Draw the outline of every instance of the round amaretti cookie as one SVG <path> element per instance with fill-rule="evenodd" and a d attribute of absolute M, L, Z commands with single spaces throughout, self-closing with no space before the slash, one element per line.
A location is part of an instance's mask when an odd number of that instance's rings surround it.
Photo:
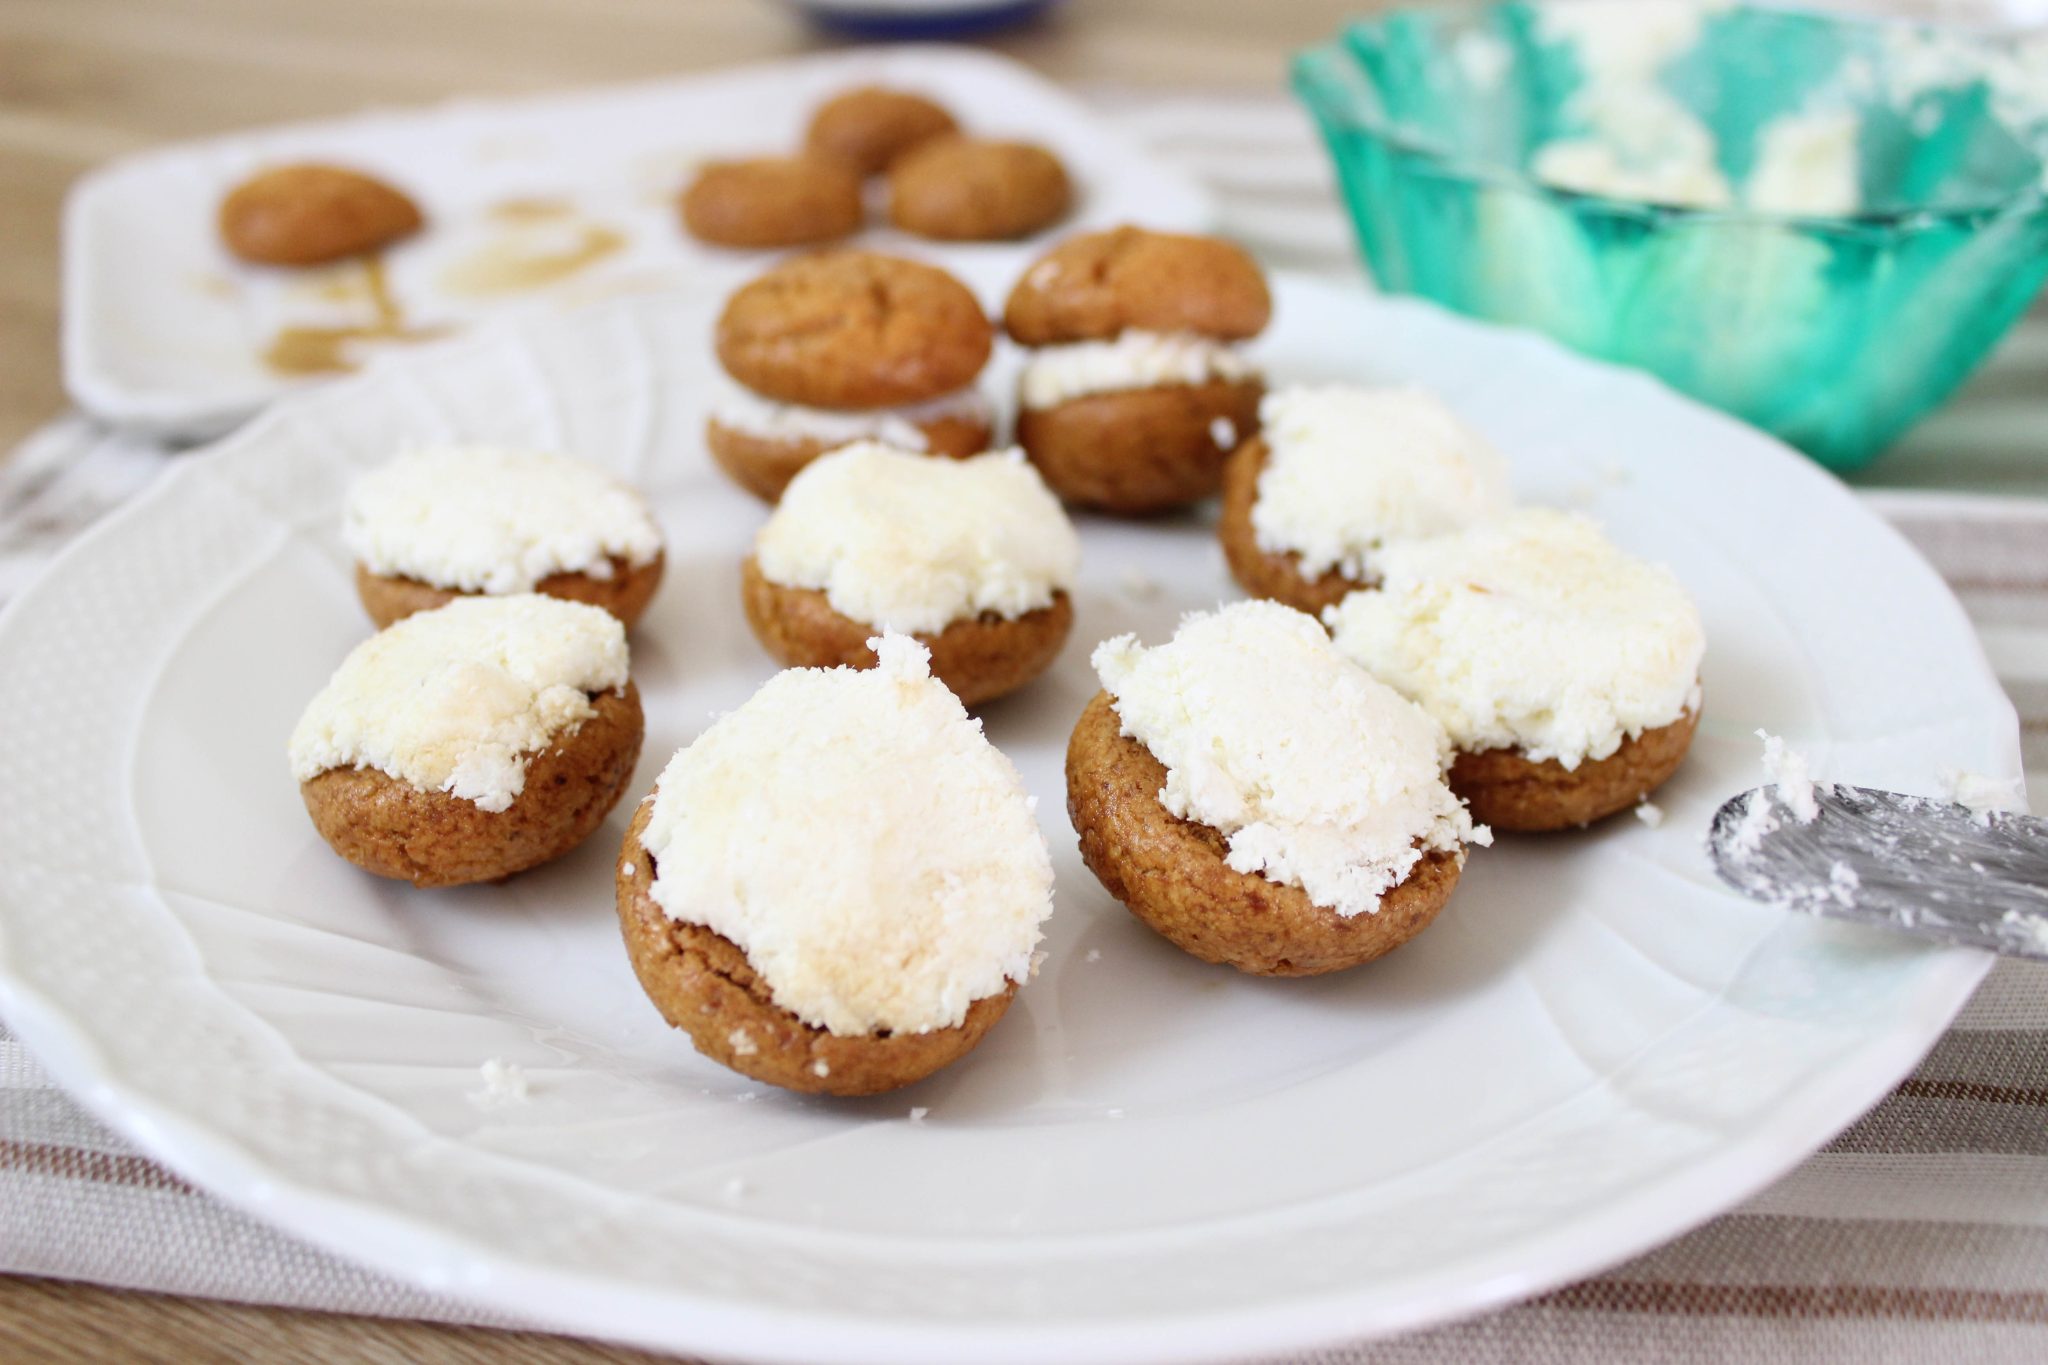
<path fill-rule="evenodd" d="M 799 471 L 826 452 L 857 441 L 870 440 L 925 455 L 962 459 L 989 449 L 993 438 L 993 415 L 987 399 L 977 390 L 969 389 L 922 404 L 866 410 L 830 410 L 774 402 L 737 387 L 714 409 L 706 425 L 706 445 L 715 462 L 738 484 L 769 503 L 776 502 Z"/>
<path fill-rule="evenodd" d="M 826 409 L 874 409 L 926 402 L 971 385 L 990 355 L 994 329 L 970 290 L 938 267 L 869 252 L 835 251 L 804 256 L 779 265 L 738 290 L 727 302 L 716 328 L 716 353 L 729 375 L 756 393 L 779 402 Z"/>
<path fill-rule="evenodd" d="M 308 163 L 280 166 L 258 173 L 225 195 L 218 214 L 218 229 L 229 252 L 246 261 L 265 265 L 312 266 L 372 253 L 418 231 L 424 219 L 416 203 L 400 190 L 367 174 L 333 165 Z"/>
<path fill-rule="evenodd" d="M 1252 600 L 1186 618 L 1170 643 L 1146 650 L 1130 635 L 1105 642 L 1094 655 L 1104 686 L 1076 725 L 1067 754 L 1068 805 L 1084 861 L 1112 895 L 1161 935 L 1197 957 L 1259 975 L 1302 976 L 1344 969 L 1375 959 L 1409 941 L 1433 920 L 1458 880 L 1467 844 L 1490 841 L 1443 782 L 1450 746 L 1434 720 L 1337 654 L 1314 619 L 1275 603 Z"/>
<path fill-rule="evenodd" d="M 358 480 L 344 508 L 343 537 L 356 560 L 356 585 L 367 612 L 380 627 L 462 596 L 537 593 L 601 607 L 630 627 L 641 617 L 661 580 L 664 562 L 661 534 L 644 500 L 634 489 L 589 464 L 560 455 L 483 446 L 437 446 L 408 451 Z"/>
<path fill-rule="evenodd" d="M 1050 858 L 1019 776 L 952 695 L 929 676 L 922 647 L 898 635 L 882 641 L 878 669 L 786 670 L 675 755 L 637 815 L 621 850 L 617 876 L 618 909 L 628 953 L 651 1002 L 707 1056 L 751 1078 L 795 1090 L 840 1095 L 870 1095 L 913 1083 L 970 1051 L 1002 1014 L 1031 971 L 1053 888 Z"/>
<path fill-rule="evenodd" d="M 1350 592 L 1379 582 L 1374 557 L 1385 542 L 1456 531 L 1509 505 L 1504 464 L 1477 433 L 1464 426 L 1440 401 L 1420 390 L 1297 386 L 1274 391 L 1261 403 L 1261 435 L 1241 445 L 1226 465 L 1218 534 L 1233 574 L 1247 591 L 1318 615 Z"/>
<path fill-rule="evenodd" d="M 1018 344 L 1035 347 L 1109 338 L 1127 331 L 1193 334 L 1226 341 L 1245 341 L 1261 333 L 1271 319 L 1271 296 L 1261 269 L 1240 246 L 1220 238 L 1157 232 L 1128 225 L 1069 237 L 1036 261 L 1014 285 L 1004 308 L 1004 328 Z"/>
<path fill-rule="evenodd" d="M 1698 720 L 1704 636 L 1698 612 L 1670 570 L 1623 553 L 1583 515 L 1526 507 L 1449 535 L 1387 544 L 1376 557 L 1383 578 L 1377 591 L 1353 593 L 1325 614 L 1337 648 L 1438 719 L 1460 753 L 1450 780 L 1479 817 L 1502 829 L 1539 832 L 1583 825 L 1641 802 L 1680 767 Z"/>
<path fill-rule="evenodd" d="M 1066 501 L 1131 516 L 1162 512 L 1217 493 L 1229 452 L 1257 432 L 1263 381 L 1235 344 L 1261 330 L 1270 316 L 1270 298 L 1259 270 L 1241 250 L 1224 241 L 1156 233 L 1128 227 L 1071 239 L 1036 262 L 1013 289 L 1004 317 L 1014 339 L 1031 348 L 1019 379 L 1018 441 Z"/>
<path fill-rule="evenodd" d="M 825 455 L 795 478 L 742 566 L 742 602 L 748 621 L 767 651 L 784 665 L 875 667 L 874 638 L 889 633 L 913 635 L 930 653 L 930 671 L 968 706 L 1008 693 L 1037 677 L 1057 656 L 1073 624 L 1070 592 L 1080 555 L 1078 535 L 1034 469 L 1016 452 L 982 454 L 962 461 L 936 461 L 873 443 L 859 443 Z"/>
<path fill-rule="evenodd" d="M 927 140 L 957 131 L 956 119 L 941 105 L 922 95 L 880 86 L 867 86 L 844 91 L 816 108 L 806 133 L 806 147 L 812 154 L 837 159 L 864 177 L 885 171 L 899 156 Z"/>
<path fill-rule="evenodd" d="M 624 628 L 614 616 L 586 605 L 532 595 L 464 599 L 407 618 L 356 647 L 302 715 L 289 744 L 292 766 L 313 825 L 340 856 L 372 873 L 431 888 L 501 879 L 566 854 L 596 829 L 621 796 L 638 756 L 644 725 L 639 697 L 628 677 Z"/>
<path fill-rule="evenodd" d="M 1072 202 L 1072 187 L 1061 161 L 1045 148 L 1024 142 L 975 139 L 955 134 L 925 140 L 893 161 L 888 172 L 890 222 L 899 228 L 923 237 L 942 240 L 991 241 L 1010 240 L 1030 235 L 1065 218 Z"/>
<path fill-rule="evenodd" d="M 825 243 L 849 236 L 860 229 L 865 216 L 859 176 L 842 162 L 819 156 L 799 155 L 712 162 L 702 167 L 680 196 L 679 209 L 685 229 L 697 239 L 717 245 L 746 248 L 770 248 Z"/>

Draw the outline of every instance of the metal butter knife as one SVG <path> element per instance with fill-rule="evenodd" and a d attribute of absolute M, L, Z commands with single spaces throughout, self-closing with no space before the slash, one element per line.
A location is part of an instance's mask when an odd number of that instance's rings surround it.
<path fill-rule="evenodd" d="M 2021 957 L 2048 960 L 2048 821 L 2006 812 L 1983 813 L 1938 799 L 1851 786 L 1814 784 L 1814 817 L 1804 822 L 1771 786 L 1738 795 L 1716 810 L 1707 842 L 1720 877 L 1742 893 L 1761 901 Z"/>

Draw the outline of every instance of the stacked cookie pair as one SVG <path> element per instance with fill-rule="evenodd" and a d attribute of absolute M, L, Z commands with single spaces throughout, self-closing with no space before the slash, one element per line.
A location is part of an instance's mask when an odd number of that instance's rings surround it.
<path fill-rule="evenodd" d="M 801 152 L 710 162 L 701 168 L 679 198 L 683 225 L 694 237 L 716 245 L 745 248 L 779 248 L 836 242 L 860 230 L 866 220 L 866 181 L 884 179 L 889 221 L 899 229 L 931 239 L 992 242 L 1028 236 L 1065 217 L 1072 199 L 1071 183 L 1059 159 L 1035 143 L 968 137 L 947 108 L 921 94 L 871 85 L 841 92 L 813 112 Z"/>
<path fill-rule="evenodd" d="M 628 627 L 641 617 L 661 579 L 664 557 L 661 534 L 640 495 L 591 466 L 559 455 L 481 447 L 436 447 L 409 452 L 360 479 L 349 495 L 343 528 L 363 606 L 381 630 L 351 652 L 303 714 L 290 740 L 290 762 L 316 829 L 342 857 L 376 874 L 434 887 L 498 880 L 558 858 L 584 841 L 617 803 L 639 754 L 645 719 L 629 673 Z"/>

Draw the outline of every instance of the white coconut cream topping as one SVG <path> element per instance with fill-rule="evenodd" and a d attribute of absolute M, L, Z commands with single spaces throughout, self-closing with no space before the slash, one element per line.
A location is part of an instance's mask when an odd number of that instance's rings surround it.
<path fill-rule="evenodd" d="M 1432 718 L 1338 654 L 1312 617 L 1275 603 L 1254 600 L 1187 617 L 1169 643 L 1146 649 L 1131 634 L 1107 640 L 1093 653 L 1094 666 L 1115 704 L 1123 733 L 1144 745 L 1168 770 L 1159 800 L 1171 814 L 1216 828 L 1227 838 L 1229 867 L 1304 890 L 1313 902 L 1347 917 L 1374 911 L 1431 849 L 1458 853 L 1467 842 L 1491 842 L 1443 781 L 1452 750 L 1441 728 Z"/>
<path fill-rule="evenodd" d="M 1052 897 L 1050 856 L 1018 774 L 944 685 L 930 677 L 928 650 L 905 636 L 872 640 L 881 661 L 876 669 L 785 670 L 677 754 L 661 775 L 642 843 L 656 863 L 651 895 L 670 917 L 714 930 L 741 948 L 778 1005 L 833 1034 L 918 1033 L 959 1025 L 971 1004 L 1026 979 Z"/>
<path fill-rule="evenodd" d="M 904 453 L 875 443 L 860 443 L 826 454 L 798 473 L 755 541 L 756 562 L 766 579 L 786 586 L 823 590 L 835 611 L 881 630 L 928 634 L 986 612 L 1010 619 L 1050 606 L 1056 593 L 1071 588 L 1080 558 L 1079 538 L 1058 502 L 1019 451 L 993 452 L 958 461 Z"/>
<path fill-rule="evenodd" d="M 446 589 L 497 594 L 530 592 L 541 579 L 560 573 L 582 573 L 601 580 L 612 577 L 614 558 L 636 567 L 650 563 L 662 550 L 661 534 L 642 496 L 595 466 L 557 454 L 471 445 L 426 447 L 408 451 L 361 478 L 351 490 L 344 513 L 343 540 L 362 565 L 375 574 L 410 578 Z"/>
<path fill-rule="evenodd" d="M 1698 674 L 1705 643 L 1699 613 L 1669 570 L 1621 552 L 1585 517 L 1547 509 L 1520 509 L 1453 535 L 1389 545 L 1376 559 L 1383 579 L 1379 590 L 1354 593 L 1324 614 L 1340 650 L 1435 716 L 1462 751 L 1517 747 L 1533 760 L 1555 759 L 1567 768 L 1612 754 L 1625 739 L 1676 721 L 1699 701 Z"/>
<path fill-rule="evenodd" d="M 446 792 L 491 813 L 505 811 L 521 793 L 530 757 L 596 713 L 590 695 L 624 688 L 629 673 L 624 626 L 602 609 L 541 595 L 463 597 L 437 609 L 413 614 L 358 645 L 304 711 L 289 742 L 293 775 L 302 782 L 335 768 L 370 768 L 428 791 Z"/>
<path fill-rule="evenodd" d="M 1268 452 L 1250 517 L 1258 546 L 1269 553 L 1295 552 L 1304 576 L 1314 578 L 1334 568 L 1357 582 L 1370 578 L 1370 559 L 1387 541 L 1451 532 L 1504 509 L 1509 504 L 1504 463 L 1489 444 L 1432 395 L 1417 389 L 1373 389 L 1330 385 L 1290 387 L 1269 392 L 1261 405 L 1261 428 Z"/>

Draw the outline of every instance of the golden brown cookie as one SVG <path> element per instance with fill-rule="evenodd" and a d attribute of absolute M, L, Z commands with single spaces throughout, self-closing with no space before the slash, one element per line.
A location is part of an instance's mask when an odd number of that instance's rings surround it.
<path fill-rule="evenodd" d="M 806 155 L 713 162 L 704 166 L 680 197 L 679 206 L 684 228 L 698 239 L 718 245 L 749 248 L 782 247 L 832 242 L 860 230 L 864 216 L 859 177 L 840 161 Z"/>
<path fill-rule="evenodd" d="M 1069 503 L 1127 515 L 1152 515 L 1216 494 L 1228 454 L 1242 436 L 1256 431 L 1264 385 L 1258 380 L 1218 380 L 1196 385 L 1170 385 L 1084 395 L 1047 408 L 1021 408 L 1017 416 L 1016 438 L 1056 494 Z M 1227 430 L 1232 440 L 1218 440 Z"/>
<path fill-rule="evenodd" d="M 951 135 L 927 140 L 897 159 L 889 169 L 889 216 L 895 226 L 920 236 L 943 240 L 996 241 L 1025 237 L 1064 218 L 1071 204 L 1072 187 L 1060 161 L 1043 147 L 1021 142 L 981 140 Z"/>
<path fill-rule="evenodd" d="M 330 769 L 300 784 L 304 802 L 320 835 L 346 860 L 379 876 L 410 881 L 420 888 L 498 880 L 560 857 L 575 848 L 600 825 L 622 794 L 640 751 L 644 722 L 638 691 L 629 681 L 623 694 L 605 692 L 591 697 L 596 714 L 529 759 L 522 792 L 504 812 L 486 812 L 471 801 L 442 792 L 426 790 L 373 769 Z"/>
<path fill-rule="evenodd" d="M 252 263 L 291 266 L 317 265 L 374 252 L 419 230 L 423 217 L 413 200 L 389 184 L 359 172 L 331 165 L 308 163 L 277 167 L 257 174 L 231 190 L 220 206 L 217 225 L 225 245 L 234 255 Z"/>
<path fill-rule="evenodd" d="M 1011 337 L 1023 345 L 1038 346 L 1112 338 L 1125 331 L 1188 332 L 1220 340 L 1244 340 L 1259 334 L 1271 318 L 1271 297 L 1261 269 L 1240 247 L 1221 238 L 1163 233 L 1127 226 L 1067 238 L 1027 269 L 1013 289 L 1005 306 L 1004 324 Z"/>
<path fill-rule="evenodd" d="M 658 553 L 650 563 L 636 567 L 614 556 L 610 578 L 599 578 L 583 572 L 553 574 L 536 582 L 531 591 L 603 608 L 630 629 L 640 619 L 659 585 L 666 557 Z M 407 576 L 375 574 L 358 562 L 355 569 L 355 586 L 368 614 L 380 630 L 416 612 L 437 608 L 460 596 L 482 595 L 433 585 Z"/>
<path fill-rule="evenodd" d="M 1224 465 L 1218 535 L 1233 576 L 1249 594 L 1285 603 L 1320 620 L 1323 609 L 1336 604 L 1351 592 L 1373 583 L 1352 580 L 1334 568 L 1311 580 L 1302 573 L 1300 556 L 1293 551 L 1273 552 L 1258 547 L 1251 511 L 1257 499 L 1257 484 L 1269 451 L 1263 438 L 1255 437 L 1239 445 Z"/>
<path fill-rule="evenodd" d="M 838 1035 L 810 1025 L 776 1003 L 737 944 L 706 927 L 670 919 L 651 895 L 657 865 L 640 841 L 652 813 L 652 800 L 640 805 L 622 845 L 615 880 L 617 910 L 628 954 L 643 989 L 666 1021 L 689 1035 L 698 1051 L 730 1069 L 766 1083 L 801 1092 L 853 1096 L 882 1093 L 920 1080 L 970 1052 L 1008 1008 L 1017 986 L 972 1002 L 961 1025 L 925 1033 Z"/>
<path fill-rule="evenodd" d="M 724 308 L 715 331 L 717 355 L 728 372 L 746 387 L 778 401 L 817 407 L 862 409 L 909 405 L 951 393 L 970 384 L 990 356 L 994 330 L 971 291 L 938 267 L 869 252 L 847 250 L 812 254 L 783 263 L 736 291 Z"/>
<path fill-rule="evenodd" d="M 1166 769 L 1140 741 L 1121 734 L 1119 719 L 1106 692 L 1098 692 L 1083 712 L 1070 740 L 1066 761 L 1068 808 L 1084 861 L 1108 892 L 1151 928 L 1195 957 L 1257 975 L 1306 976 L 1351 968 L 1393 951 L 1427 927 L 1448 899 L 1463 866 L 1460 854 L 1428 851 L 1403 882 L 1386 893 L 1377 912 L 1347 917 L 1312 902 L 1303 890 L 1229 868 L 1227 843 L 1217 829 L 1170 815 L 1157 796 L 1166 783 Z"/>
<path fill-rule="evenodd" d="M 942 106 L 923 96 L 877 85 L 843 91 L 817 108 L 806 132 L 806 148 L 812 154 L 836 159 L 863 176 L 879 174 L 904 153 L 923 142 L 958 130 L 954 117 Z"/>
<path fill-rule="evenodd" d="M 976 618 L 952 622 L 938 633 L 913 636 L 931 651 L 930 671 L 968 707 L 1008 693 L 1035 679 L 1055 660 L 1072 628 L 1073 611 L 1069 594 L 1057 591 L 1051 605 L 1012 619 L 986 613 Z M 782 585 L 765 578 L 751 554 L 742 563 L 742 605 L 751 628 L 769 654 L 786 666 L 873 668 L 879 660 L 867 641 L 881 632 L 874 626 L 853 620 L 833 608 L 825 591 Z"/>
<path fill-rule="evenodd" d="M 707 421 L 706 445 L 715 462 L 739 485 L 770 504 L 777 502 L 788 484 L 804 466 L 845 442 L 816 439 L 787 440 L 764 437 L 724 425 L 714 417 Z M 926 439 L 925 454 L 963 460 L 990 448 L 994 436 L 988 418 L 961 412 L 920 420 L 913 423 Z"/>
<path fill-rule="evenodd" d="M 1542 832 L 1579 827 L 1638 804 L 1674 774 L 1686 756 L 1700 717 L 1697 707 L 1670 724 L 1624 739 L 1617 751 L 1603 759 L 1584 761 L 1569 771 L 1554 759 L 1533 762 L 1519 749 L 1503 748 L 1458 753 L 1447 779 L 1453 791 L 1467 802 L 1474 820 L 1503 831 Z"/>

